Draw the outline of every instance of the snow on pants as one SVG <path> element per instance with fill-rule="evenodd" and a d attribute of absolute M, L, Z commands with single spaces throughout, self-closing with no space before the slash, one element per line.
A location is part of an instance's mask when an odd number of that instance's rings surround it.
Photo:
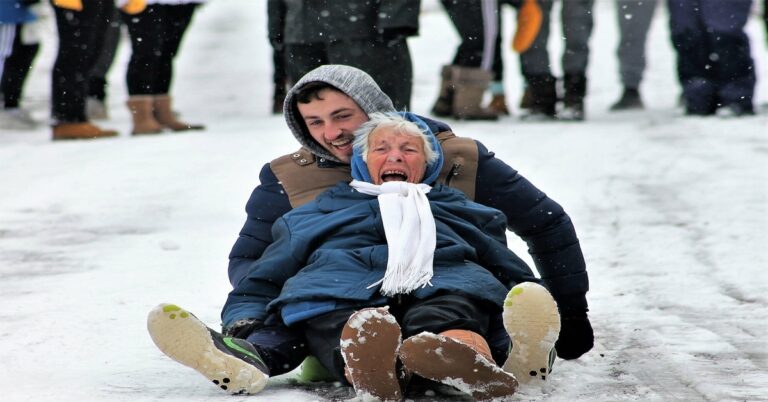
<path fill-rule="evenodd" d="M 561 18 L 565 43 L 565 50 L 562 56 L 562 70 L 564 74 L 573 75 L 585 75 L 589 57 L 589 41 L 593 26 L 593 11 L 594 0 L 562 0 Z M 527 77 L 532 76 L 551 75 L 549 52 L 547 46 L 549 38 L 551 15 L 554 0 L 539 0 L 543 16 L 541 28 L 530 49 L 520 55 L 520 59 L 522 74 Z"/>
<path fill-rule="evenodd" d="M 384 93 L 389 96 L 397 110 L 410 110 L 410 102 L 413 76 L 410 52 L 405 38 L 398 38 L 390 41 L 374 39 L 353 39 L 336 41 L 329 43 L 285 44 L 285 63 L 289 79 L 293 82 L 297 82 L 300 78 L 313 69 L 325 64 L 343 64 L 358 68 L 369 74 L 376 82 Z"/>
<path fill-rule="evenodd" d="M 646 42 L 649 30 L 658 1 L 654 0 L 616 0 L 617 16 L 620 35 L 619 45 L 617 51 L 621 80 L 624 87 L 638 89 L 641 81 L 646 67 Z"/>
<path fill-rule="evenodd" d="M 700 113 L 712 113 L 720 105 L 739 104 L 751 110 L 756 80 L 753 61 L 751 57 L 749 39 L 744 30 L 752 5 L 752 0 L 668 0 L 672 42 L 677 54 L 677 64 L 678 75 L 689 112 Z"/>
<path fill-rule="evenodd" d="M 107 96 L 107 74 L 113 63 L 119 43 L 121 35 L 121 27 L 122 25 L 119 12 L 116 8 L 110 18 L 110 22 L 104 33 L 104 40 L 102 48 L 98 58 L 90 73 L 88 88 L 88 96 L 104 101 Z"/>
<path fill-rule="evenodd" d="M 465 297 L 451 294 L 436 296 L 422 301 L 406 296 L 389 300 L 390 312 L 397 320 L 401 328 L 403 339 L 425 331 L 438 333 L 452 329 L 462 329 L 475 332 L 485 337 L 488 332 L 490 319 L 487 307 Z M 343 383 L 347 383 L 344 374 L 344 362 L 340 350 L 340 338 L 342 330 L 348 319 L 358 309 L 350 308 L 327 313 L 305 321 L 303 327 L 310 351 L 331 374 Z M 509 348 L 509 337 L 503 347 Z M 507 358 L 505 350 L 500 358 Z M 496 349 L 492 345 L 492 352 Z"/>
<path fill-rule="evenodd" d="M 52 71 L 52 117 L 56 123 L 74 123 L 87 121 L 85 109 L 85 103 L 88 81 L 88 75 L 98 58 L 102 48 L 104 35 L 114 8 L 114 0 L 91 0 L 83 2 L 83 10 L 77 11 L 54 7 L 59 40 L 59 47 Z"/>
<path fill-rule="evenodd" d="M 193 3 L 167 5 L 163 4 L 151 4 L 141 13 L 134 15 L 123 14 L 123 20 L 127 27 L 131 40 L 132 52 L 128 67 L 126 79 L 129 95 L 161 95 L 169 93 L 173 74 L 173 63 L 184 35 L 191 21 L 198 4 Z"/>

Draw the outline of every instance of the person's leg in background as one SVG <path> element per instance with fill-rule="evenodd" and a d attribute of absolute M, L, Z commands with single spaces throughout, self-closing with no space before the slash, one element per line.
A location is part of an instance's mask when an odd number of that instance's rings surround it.
<path fill-rule="evenodd" d="M 643 109 L 644 107 L 639 90 L 646 66 L 646 43 L 650 27 L 657 4 L 657 0 L 616 0 L 617 16 L 620 37 L 617 52 L 621 82 L 623 86 L 623 91 L 620 99 L 611 106 L 610 110 L 615 111 L 637 109 Z"/>
<path fill-rule="evenodd" d="M 586 72 L 590 54 L 589 43 L 593 26 L 593 12 L 594 0 L 564 0 L 562 3 L 561 18 L 563 26 L 563 33 L 565 40 L 565 50 L 562 57 L 564 96 L 563 100 L 564 106 L 562 111 L 557 115 L 560 120 L 578 121 L 584 120 L 585 114 L 584 101 L 587 89 L 587 81 Z"/>
<path fill-rule="evenodd" d="M 102 129 L 90 123 L 86 115 L 86 104 L 88 74 L 93 66 L 103 46 L 104 34 L 115 6 L 113 0 L 93 0 L 84 3 L 81 11 L 54 6 L 57 27 L 59 38 L 59 47 L 52 71 L 52 99 L 53 139 L 59 140 L 96 138 L 117 136 L 116 131 Z"/>
<path fill-rule="evenodd" d="M 103 47 L 98 57 L 94 66 L 90 71 L 88 87 L 88 96 L 86 102 L 86 111 L 90 120 L 104 120 L 108 119 L 108 110 L 106 101 L 107 97 L 107 88 L 108 84 L 107 75 L 114 61 L 121 34 L 121 21 L 119 11 L 115 8 L 104 35 Z"/>
<path fill-rule="evenodd" d="M 443 66 L 440 94 L 432 110 L 436 116 L 452 116 L 459 119 L 484 120 L 492 120 L 498 117 L 496 113 L 482 106 L 482 98 L 492 78 L 492 70 L 496 48 L 495 42 L 498 35 L 498 4 L 496 0 L 476 0 L 459 2 L 448 0 L 443 0 L 442 3 L 461 39 L 451 66 Z"/>
<path fill-rule="evenodd" d="M 678 78 L 683 90 L 683 95 L 687 115 L 709 115 L 714 114 L 717 108 L 717 95 L 716 87 L 712 79 L 712 71 L 708 68 L 710 52 L 706 30 L 701 20 L 701 1 L 693 0 L 682 2 L 674 0 L 668 0 L 667 4 L 669 9 L 671 40 L 677 56 L 677 68 Z"/>
<path fill-rule="evenodd" d="M 163 27 L 162 35 L 159 36 L 159 47 L 161 55 L 158 68 L 154 76 L 155 80 L 153 87 L 154 99 L 154 116 L 161 125 L 174 131 L 201 130 L 206 127 L 199 124 L 192 124 L 179 120 L 176 113 L 173 109 L 172 97 L 170 95 L 170 89 L 173 78 L 173 63 L 179 51 L 182 40 L 191 22 L 198 5 L 197 3 L 189 3 L 185 4 L 163 5 L 165 9 L 161 23 Z"/>
<path fill-rule="evenodd" d="M 547 47 L 549 38 L 551 14 L 554 0 L 539 0 L 542 16 L 541 25 L 532 45 L 525 51 L 520 54 L 521 71 L 526 83 L 526 88 L 520 105 L 521 111 L 525 112 L 522 118 L 538 120 L 554 118 L 556 113 L 557 94 L 556 89 L 556 79 L 551 73 L 549 52 Z"/>
<path fill-rule="evenodd" d="M 753 101 L 756 83 L 756 78 L 753 60 L 751 56 L 750 40 L 744 30 L 752 7 L 752 0 L 731 0 L 726 2 L 715 0 L 702 0 L 701 16 L 703 23 L 706 28 L 705 34 L 710 45 L 710 55 L 710 62 L 712 73 L 712 80 L 715 85 L 717 98 L 717 106 L 724 108 L 726 112 L 737 116 L 754 114 L 754 108 Z"/>

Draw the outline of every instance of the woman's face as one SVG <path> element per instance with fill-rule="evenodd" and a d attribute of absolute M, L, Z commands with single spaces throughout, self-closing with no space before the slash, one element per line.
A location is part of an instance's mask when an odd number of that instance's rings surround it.
<path fill-rule="evenodd" d="M 411 183 L 420 183 L 426 171 L 426 158 L 423 139 L 418 136 L 396 132 L 390 128 L 381 128 L 373 131 L 370 135 L 368 140 L 367 167 L 374 184 L 378 185 L 390 181 L 403 181 Z"/>

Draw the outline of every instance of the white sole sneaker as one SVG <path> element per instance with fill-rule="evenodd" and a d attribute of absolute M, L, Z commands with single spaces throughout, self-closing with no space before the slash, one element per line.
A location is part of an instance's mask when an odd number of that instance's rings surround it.
<path fill-rule="evenodd" d="M 548 291 L 541 285 L 531 282 L 524 282 L 512 288 L 505 299 L 503 317 L 504 325 L 511 338 L 512 346 L 509 356 L 503 367 L 505 371 L 513 374 L 521 384 L 545 381 L 550 373 L 555 355 L 554 345 L 558 338 L 560 327 L 560 318 L 556 303 Z"/>
<path fill-rule="evenodd" d="M 153 341 L 162 352 L 174 360 L 199 372 L 221 389 L 234 394 L 255 394 L 262 390 L 267 383 L 268 375 L 253 365 L 262 362 L 262 367 L 266 367 L 256 351 L 248 349 L 248 345 L 242 340 L 224 337 L 208 328 L 192 314 L 173 304 L 160 304 L 148 314 L 147 327 Z M 242 359 L 250 359 L 253 364 Z"/>

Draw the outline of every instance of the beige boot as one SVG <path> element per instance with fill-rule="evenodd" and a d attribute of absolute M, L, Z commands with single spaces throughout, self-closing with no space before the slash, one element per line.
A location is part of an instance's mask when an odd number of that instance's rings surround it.
<path fill-rule="evenodd" d="M 157 134 L 162 132 L 163 127 L 155 118 L 153 112 L 153 96 L 144 95 L 142 96 L 131 96 L 126 103 L 132 115 L 133 121 L 133 127 L 132 134 L 136 135 Z"/>
<path fill-rule="evenodd" d="M 79 123 L 61 123 L 53 126 L 52 133 L 52 137 L 53 141 L 64 140 L 93 139 L 100 138 L 113 137 L 118 135 L 118 132 L 113 130 L 105 130 L 87 122 L 81 122 Z"/>
<path fill-rule="evenodd" d="M 492 111 L 482 106 L 483 96 L 492 78 L 492 73 L 483 69 L 454 66 L 452 68 L 452 79 L 455 89 L 453 100 L 453 116 L 458 119 L 477 120 L 496 120 L 499 116 Z"/>
<path fill-rule="evenodd" d="M 441 78 L 440 91 L 437 99 L 432 109 L 432 113 L 436 116 L 443 117 L 447 117 L 452 115 L 454 89 L 452 79 L 452 65 L 443 65 L 441 72 Z"/>
<path fill-rule="evenodd" d="M 153 97 L 154 101 L 154 117 L 161 125 L 175 131 L 198 130 L 202 130 L 206 127 L 202 125 L 196 125 L 180 121 L 177 119 L 176 115 L 172 109 L 172 98 L 166 94 L 164 95 L 157 95 Z"/>

